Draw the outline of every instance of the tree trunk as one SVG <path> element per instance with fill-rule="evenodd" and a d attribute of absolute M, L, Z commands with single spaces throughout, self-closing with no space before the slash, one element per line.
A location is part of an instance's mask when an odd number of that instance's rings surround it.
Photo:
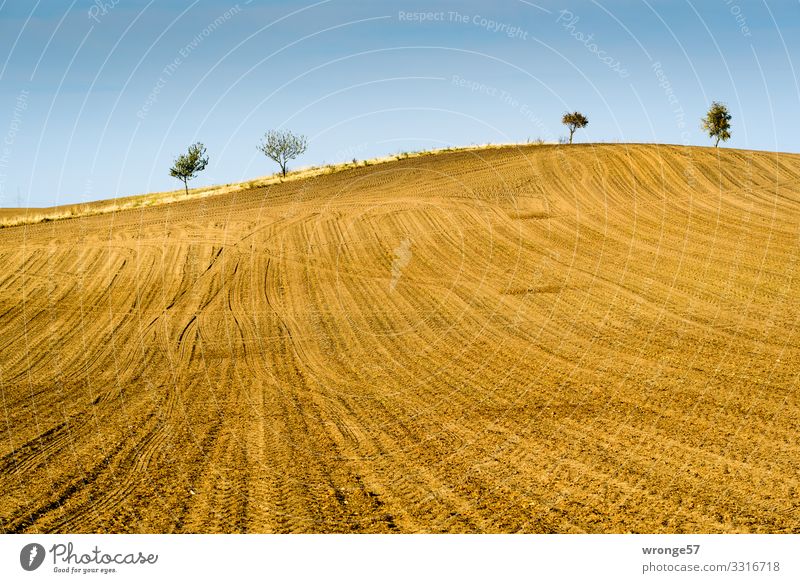
<path fill-rule="evenodd" d="M 719 147 L 718 146 L 720 140 L 720 137 L 717 137 L 715 145 L 715 147 Z"/>
<path fill-rule="evenodd" d="M 286 165 L 284 162 L 283 164 L 281 164 L 282 175 L 285 179 L 286 175 Z"/>
<path fill-rule="evenodd" d="M 573 142 L 573 135 L 575 130 L 574 129 L 570 129 L 569 144 L 572 144 Z"/>
<path fill-rule="evenodd" d="M 188 181 L 185 179 L 183 179 L 185 187 L 185 193 L 188 198 Z"/>

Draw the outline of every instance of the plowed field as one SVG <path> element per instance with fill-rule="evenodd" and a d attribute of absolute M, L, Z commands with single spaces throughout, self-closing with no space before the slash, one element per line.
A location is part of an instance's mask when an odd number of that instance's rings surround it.
<path fill-rule="evenodd" d="M 800 156 L 738 150 L 614 144 L 487 149 L 410 158 L 262 188 L 142 209 L 0 229 L 0 532 L 800 532 L 800 321 Z"/>

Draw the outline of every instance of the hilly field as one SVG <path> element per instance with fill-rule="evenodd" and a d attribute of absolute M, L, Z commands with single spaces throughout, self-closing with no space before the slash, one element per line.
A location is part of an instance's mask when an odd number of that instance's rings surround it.
<path fill-rule="evenodd" d="M 0 229 L 0 532 L 29 533 L 132 532 L 383 532 L 418 533 L 800 532 L 800 321 L 800 155 L 677 146 L 603 144 L 491 148 L 437 153 L 184 201 Z"/>

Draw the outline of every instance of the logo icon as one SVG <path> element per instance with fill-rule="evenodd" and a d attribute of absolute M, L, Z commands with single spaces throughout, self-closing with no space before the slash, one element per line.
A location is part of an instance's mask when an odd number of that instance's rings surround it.
<path fill-rule="evenodd" d="M 30 543 L 23 547 L 20 553 L 20 563 L 23 569 L 27 571 L 33 571 L 40 567 L 45 558 L 45 550 L 43 546 L 37 543 Z"/>

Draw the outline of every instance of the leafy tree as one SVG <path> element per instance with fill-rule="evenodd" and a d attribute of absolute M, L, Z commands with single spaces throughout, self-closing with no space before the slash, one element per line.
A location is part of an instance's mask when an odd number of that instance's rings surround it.
<path fill-rule="evenodd" d="M 202 143 L 198 142 L 189 146 L 187 154 L 180 155 L 176 158 L 170 171 L 170 175 L 183 181 L 186 193 L 188 197 L 188 181 L 196 177 L 198 173 L 205 169 L 209 161 L 205 147 Z"/>
<path fill-rule="evenodd" d="M 565 113 L 562 118 L 562 123 L 567 126 L 570 132 L 569 139 L 569 143 L 572 144 L 573 140 L 573 134 L 577 129 L 586 127 L 589 124 L 588 119 L 581 113 L 576 111 L 571 113 Z"/>
<path fill-rule="evenodd" d="M 731 126 L 730 121 L 732 118 L 725 104 L 714 101 L 702 121 L 702 129 L 712 138 L 716 138 L 715 147 L 718 147 L 720 140 L 727 141 L 731 136 Z"/>
<path fill-rule="evenodd" d="M 271 130 L 266 133 L 262 142 L 258 147 L 260 151 L 280 165 L 283 177 L 286 177 L 287 165 L 288 161 L 296 158 L 305 152 L 307 148 L 307 138 L 302 135 L 297 135 L 287 130 Z"/>

